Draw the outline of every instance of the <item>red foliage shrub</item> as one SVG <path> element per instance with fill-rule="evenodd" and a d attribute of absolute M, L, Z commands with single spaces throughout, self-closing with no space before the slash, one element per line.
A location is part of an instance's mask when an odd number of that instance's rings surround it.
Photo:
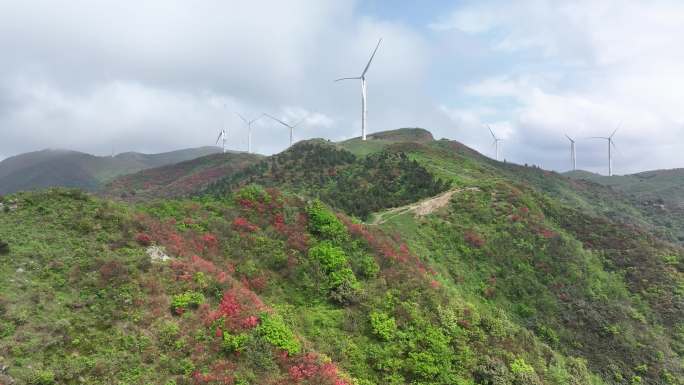
<path fill-rule="evenodd" d="M 140 245 L 145 246 L 150 246 L 152 242 L 152 240 L 150 236 L 144 233 L 140 233 L 136 235 L 136 240 Z"/>
<path fill-rule="evenodd" d="M 323 385 L 348 385 L 348 382 L 339 377 L 339 370 L 333 362 L 321 363 L 317 355 L 313 353 L 309 353 L 291 360 L 288 372 L 291 380 L 296 384 L 305 381 L 312 383 Z"/>
<path fill-rule="evenodd" d="M 123 280 L 127 276 L 128 272 L 127 268 L 120 262 L 115 260 L 114 260 L 103 263 L 99 269 L 100 279 L 106 284 L 117 281 Z"/>
<path fill-rule="evenodd" d="M 249 316 L 247 317 L 241 321 L 241 326 L 245 329 L 250 329 L 256 327 L 259 323 L 259 318 L 255 316 Z"/>
<path fill-rule="evenodd" d="M 257 325 L 259 320 L 257 316 L 260 312 L 267 311 L 268 309 L 254 292 L 242 286 L 239 285 L 225 292 L 217 310 L 208 313 L 205 318 L 205 323 L 208 325 L 223 317 L 225 327 L 232 331 L 236 331 L 251 328 Z"/>
<path fill-rule="evenodd" d="M 212 274 L 217 272 L 217 268 L 213 262 L 204 259 L 194 254 L 191 258 L 192 265 L 190 266 L 194 273 L 199 271 Z"/>
<path fill-rule="evenodd" d="M 202 236 L 202 240 L 204 244 L 204 247 L 210 249 L 214 249 L 218 247 L 218 241 L 215 235 L 211 234 L 212 233 L 208 233 Z"/>
<path fill-rule="evenodd" d="M 464 238 L 466 242 L 467 243 L 472 247 L 479 248 L 483 247 L 485 244 L 485 240 L 477 233 L 471 230 L 469 230 L 464 233 Z"/>
<path fill-rule="evenodd" d="M 245 218 L 241 217 L 238 217 L 234 220 L 232 225 L 234 229 L 240 232 L 254 232 L 259 230 L 259 227 L 251 223 Z"/>
<path fill-rule="evenodd" d="M 551 230 L 549 229 L 544 228 L 540 228 L 538 231 L 538 234 L 542 237 L 546 239 L 554 238 L 557 234 Z"/>

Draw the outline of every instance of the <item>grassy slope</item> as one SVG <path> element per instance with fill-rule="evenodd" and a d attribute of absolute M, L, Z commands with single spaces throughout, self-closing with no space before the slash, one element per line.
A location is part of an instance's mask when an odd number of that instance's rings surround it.
<path fill-rule="evenodd" d="M 470 384 L 474 380 L 519 383 L 602 383 L 587 372 L 584 362 L 560 355 L 494 307 L 473 304 L 449 278 L 436 273 L 413 255 L 400 239 L 347 221 L 345 226 L 325 208 L 311 205 L 306 211 L 301 200 L 249 188 L 229 201 L 173 201 L 131 208 L 65 190 L 17 195 L 18 209 L 0 215 L 0 230 L 11 249 L 0 271 L 2 282 L 0 351 L 9 374 L 20 383 L 159 384 L 185 383 L 318 384 Z M 175 259 L 166 263 L 151 263 L 144 250 L 148 242 L 162 246 Z M 184 298 L 202 298 L 200 306 L 184 305 Z"/>
<path fill-rule="evenodd" d="M 49 383 L 51 374 L 62 383 L 75 383 L 80 375 L 89 383 L 183 383 L 193 372 L 197 382 L 228 374 L 237 383 L 328 383 L 387 384 L 679 384 L 683 376 L 681 355 L 684 351 L 683 251 L 651 235 L 644 227 L 622 224 L 621 219 L 651 225 L 638 209 L 614 216 L 630 207 L 627 201 L 611 199 L 610 191 L 572 182 L 553 173 L 494 162 L 457 143 L 445 141 L 401 142 L 407 131 L 389 134 L 393 139 L 353 144 L 355 153 L 402 152 L 456 187 L 478 187 L 454 195 L 449 205 L 428 216 L 397 215 L 379 226 L 364 226 L 343 218 L 347 227 L 312 225 L 312 218 L 327 217 L 305 209 L 305 203 L 294 197 L 282 198 L 250 188 L 218 200 L 173 201 L 145 204 L 131 208 L 64 192 L 19 195 L 20 210 L 0 215 L 0 234 L 10 245 L 9 263 L 2 266 L 1 311 L 0 356 L 7 357 L 12 376 L 34 383 Z M 302 351 L 284 359 L 262 328 L 243 327 L 244 318 L 255 314 L 262 322 L 270 317 L 255 309 L 255 294 L 264 302 L 267 313 L 278 315 L 297 336 Z M 243 342 L 216 336 L 217 323 L 205 322 L 210 310 L 216 309 L 224 289 L 244 300 L 222 328 Z M 174 315 L 168 308 L 173 296 L 190 291 L 202 292 L 209 306 Z M 137 240 L 141 232 L 178 259 L 171 265 L 150 264 Z M 300 174 L 290 174 L 269 183 L 309 196 L 317 194 Z M 261 184 L 276 174 L 260 174 Z M 330 359 L 339 369 L 323 369 Z M 241 354 L 229 352 L 237 344 Z"/>

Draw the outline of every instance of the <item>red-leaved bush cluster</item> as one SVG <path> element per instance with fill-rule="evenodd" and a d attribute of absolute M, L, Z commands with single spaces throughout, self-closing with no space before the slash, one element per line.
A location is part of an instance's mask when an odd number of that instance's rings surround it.
<path fill-rule="evenodd" d="M 167 252 L 175 257 L 189 257 L 193 255 L 201 255 L 206 256 L 219 254 L 219 243 L 217 238 L 214 234 L 208 233 L 200 233 L 193 231 L 185 231 L 181 233 L 177 229 L 177 223 L 175 219 L 171 219 L 164 221 L 160 221 L 143 214 L 136 216 L 136 219 L 140 226 L 146 229 L 146 232 L 140 233 L 136 236 L 136 241 L 142 245 L 148 245 L 154 242 L 164 247 Z M 183 223 L 193 223 L 192 219 L 186 218 Z"/>
<path fill-rule="evenodd" d="M 340 219 L 346 226 L 350 234 L 355 237 L 365 240 L 370 249 L 383 258 L 385 263 L 392 264 L 398 264 L 415 270 L 422 277 L 433 276 L 437 274 L 432 268 L 428 266 L 417 256 L 411 252 L 406 243 L 403 242 L 398 234 L 393 234 L 391 237 L 386 235 L 378 230 L 372 232 L 366 225 L 351 222 L 349 218 L 341 215 Z M 397 242 L 400 245 L 396 247 Z"/>
<path fill-rule="evenodd" d="M 212 311 L 208 311 L 204 318 L 205 325 L 211 325 L 222 319 L 217 328 L 224 329 L 234 332 L 253 328 L 257 326 L 259 322 L 258 314 L 270 310 L 254 292 L 235 282 L 234 287 L 224 292 L 222 299 L 216 310 Z"/>
<path fill-rule="evenodd" d="M 259 227 L 249 222 L 246 218 L 242 217 L 239 217 L 235 218 L 232 224 L 233 229 L 239 232 L 255 232 L 259 230 L 260 230 Z"/>
<path fill-rule="evenodd" d="M 308 353 L 300 356 L 290 357 L 285 353 L 280 356 L 282 366 L 287 369 L 289 376 L 289 380 L 296 385 L 305 381 L 309 384 L 326 385 L 349 385 L 351 383 L 340 377 L 339 370 L 335 364 L 331 362 L 323 362 L 317 354 L 313 353 Z"/>
<path fill-rule="evenodd" d="M 137 243 L 143 246 L 150 246 L 152 242 L 152 240 L 150 236 L 144 233 L 140 233 L 136 235 L 136 239 Z"/>
<path fill-rule="evenodd" d="M 464 232 L 464 239 L 471 247 L 480 248 L 484 246 L 485 245 L 485 241 L 483 237 L 474 231 L 472 230 L 468 230 Z"/>

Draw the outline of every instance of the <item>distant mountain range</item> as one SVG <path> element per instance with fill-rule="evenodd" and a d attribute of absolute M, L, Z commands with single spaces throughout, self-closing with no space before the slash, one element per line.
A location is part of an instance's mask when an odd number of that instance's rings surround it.
<path fill-rule="evenodd" d="M 654 222 L 661 226 L 671 229 L 679 241 L 684 241 L 684 191 L 684 169 L 655 170 L 620 176 L 605 176 L 585 171 L 575 171 L 564 174 L 571 178 L 587 181 L 606 186 L 630 199 L 634 205 L 647 212 Z"/>
<path fill-rule="evenodd" d="M 120 175 L 129 174 L 142 170 L 176 163 L 220 152 L 218 147 L 201 147 L 154 154 L 145 154 L 134 152 L 122 153 L 112 157 L 103 157 L 75 151 L 49 149 L 27 153 L 8 158 L 0 162 L 0 194 L 7 194 L 18 191 L 31 190 L 55 186 L 75 187 L 90 191 L 95 191 L 109 181 Z"/>
<path fill-rule="evenodd" d="M 110 182 L 102 189 L 102 193 L 109 197 L 120 198 L 128 200 L 137 200 L 153 198 L 166 198 L 187 196 L 202 190 L 210 184 L 226 176 L 237 172 L 261 160 L 265 157 L 259 154 L 237 153 L 227 153 L 212 154 L 181 162 L 154 168 L 145 169 L 132 174 L 122 175 Z"/>

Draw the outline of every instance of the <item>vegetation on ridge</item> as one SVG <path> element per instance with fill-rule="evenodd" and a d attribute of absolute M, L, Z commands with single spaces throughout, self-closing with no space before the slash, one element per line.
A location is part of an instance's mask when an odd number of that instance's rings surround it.
<path fill-rule="evenodd" d="M 403 142 L 390 132 L 387 140 L 375 139 L 348 152 L 339 145 L 318 141 L 300 143 L 289 150 L 232 174 L 192 199 L 171 199 L 129 204 L 110 202 L 71 189 L 19 194 L 0 199 L 14 208 L 0 211 L 0 237 L 7 245 L 0 270 L 0 365 L 10 366 L 0 381 L 36 384 L 300 384 L 359 385 L 384 384 L 555 385 L 682 384 L 684 345 L 684 250 L 653 231 L 657 226 L 627 199 L 598 186 L 579 183 L 543 170 L 494 162 L 455 142 L 425 140 Z M 400 209 L 377 225 L 364 225 L 358 218 L 438 194 L 453 185 L 449 202 L 419 216 Z M 345 198 L 355 191 L 385 197 L 386 201 L 371 199 L 363 211 Z"/>

